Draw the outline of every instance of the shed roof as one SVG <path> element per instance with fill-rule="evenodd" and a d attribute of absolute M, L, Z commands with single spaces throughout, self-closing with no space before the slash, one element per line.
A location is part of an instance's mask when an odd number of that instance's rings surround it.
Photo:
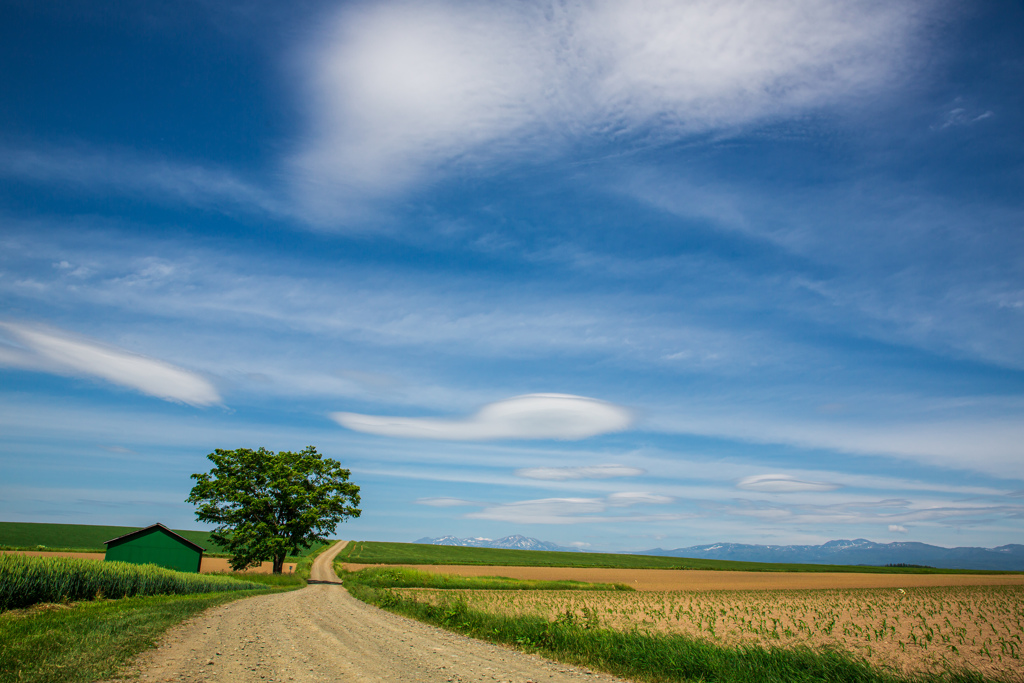
<path fill-rule="evenodd" d="M 123 541 L 142 534 L 153 529 L 159 529 L 170 535 L 185 544 L 201 552 L 205 552 L 204 548 L 176 533 L 160 523 L 156 523 L 147 527 L 129 533 L 104 542 L 108 546 L 112 543 L 119 541 Z"/>

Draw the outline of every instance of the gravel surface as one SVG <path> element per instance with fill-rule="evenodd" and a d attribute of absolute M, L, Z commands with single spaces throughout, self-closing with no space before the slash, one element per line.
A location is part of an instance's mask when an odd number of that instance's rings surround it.
<path fill-rule="evenodd" d="M 309 586 L 300 590 L 239 600 L 210 610 L 174 628 L 165 635 L 158 648 L 137 658 L 132 674 L 139 681 L 213 681 L 230 683 L 280 681 L 438 681 L 498 681 L 546 683 L 580 682 L 609 683 L 622 679 L 565 665 L 465 637 L 383 611 L 352 598 L 338 582 L 332 567 L 333 558 L 345 545 L 340 542 L 316 558 Z"/>

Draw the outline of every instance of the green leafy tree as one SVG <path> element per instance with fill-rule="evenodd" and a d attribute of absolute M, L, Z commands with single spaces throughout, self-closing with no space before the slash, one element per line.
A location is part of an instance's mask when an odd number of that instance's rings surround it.
<path fill-rule="evenodd" d="M 239 570 L 272 559 L 274 573 L 281 573 L 287 554 L 296 554 L 318 542 L 327 542 L 327 536 L 346 518 L 359 516 L 359 487 L 348 482 L 350 472 L 333 459 L 323 457 L 312 445 L 297 453 L 288 451 L 275 453 L 264 448 L 226 450 L 218 449 L 206 456 L 215 464 L 210 472 L 190 475 L 197 481 L 186 501 L 198 505 L 196 515 L 199 520 L 219 525 L 209 536 L 232 553 L 232 569 Z"/>

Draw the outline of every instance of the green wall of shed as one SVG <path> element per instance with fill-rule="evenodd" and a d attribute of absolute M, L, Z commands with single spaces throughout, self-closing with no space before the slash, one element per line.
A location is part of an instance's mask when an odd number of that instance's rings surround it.
<path fill-rule="evenodd" d="M 174 570 L 188 572 L 199 572 L 202 552 L 185 545 L 175 538 L 160 529 L 154 529 L 144 534 L 108 545 L 105 556 L 105 561 L 119 561 L 140 564 L 154 564 Z"/>

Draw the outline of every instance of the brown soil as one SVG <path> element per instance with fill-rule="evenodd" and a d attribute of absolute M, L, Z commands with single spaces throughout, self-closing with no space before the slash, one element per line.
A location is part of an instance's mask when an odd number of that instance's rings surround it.
<path fill-rule="evenodd" d="M 621 680 L 463 637 L 383 611 L 353 599 L 339 584 L 331 566 L 334 556 L 346 545 L 340 542 L 320 555 L 314 563 L 310 585 L 300 590 L 242 599 L 210 610 L 168 631 L 157 648 L 136 660 L 133 676 L 142 681 L 214 681 L 226 683 L 264 683 L 270 681 L 397 681 L 401 682 L 498 681 L 561 683 L 585 680 L 597 683 L 610 683 Z"/>
<path fill-rule="evenodd" d="M 547 580 L 573 580 L 598 583 L 625 583 L 641 591 L 827 589 L 854 588 L 901 588 L 947 586 L 985 586 L 1008 585 L 1024 586 L 1024 574 L 1003 575 L 941 574 L 903 574 L 758 572 L 687 570 L 532 567 L 443 565 L 401 565 L 429 572 L 467 576 L 501 576 L 520 579 Z M 354 571 L 374 565 L 344 563 L 343 568 Z"/>
<path fill-rule="evenodd" d="M 0 551 L 5 553 L 44 557 L 67 557 L 103 561 L 105 553 L 86 553 L 43 551 Z M 204 557 L 201 562 L 200 573 L 225 572 L 232 572 L 228 558 Z M 270 574 L 273 570 L 273 562 L 263 562 L 260 566 L 247 569 L 244 573 Z M 291 573 L 295 571 L 296 563 L 284 563 L 284 573 Z"/>

